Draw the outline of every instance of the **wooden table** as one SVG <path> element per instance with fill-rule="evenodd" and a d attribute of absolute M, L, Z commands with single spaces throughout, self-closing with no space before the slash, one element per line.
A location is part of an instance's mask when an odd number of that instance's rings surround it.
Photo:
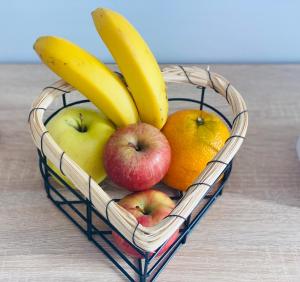
<path fill-rule="evenodd" d="M 212 65 L 211 70 L 223 74 L 243 95 L 250 111 L 250 125 L 246 141 L 234 162 L 234 170 L 223 195 L 210 210 L 188 239 L 188 244 L 182 247 L 160 276 L 158 281 L 292 281 L 300 281 L 300 163 L 297 159 L 295 148 L 296 139 L 300 132 L 300 65 Z M 39 93 L 42 88 L 57 79 L 46 67 L 38 65 L 0 65 L 0 277 L 1 281 L 123 281 L 122 275 L 107 260 L 46 197 L 42 187 L 42 181 L 37 165 L 36 150 L 30 138 L 27 123 L 27 116 L 32 101 Z M 187 89 L 172 85 L 171 90 L 176 93 L 186 93 Z"/>

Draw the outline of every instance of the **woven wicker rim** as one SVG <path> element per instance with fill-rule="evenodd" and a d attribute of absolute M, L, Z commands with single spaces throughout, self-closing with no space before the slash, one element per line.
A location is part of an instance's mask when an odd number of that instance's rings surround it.
<path fill-rule="evenodd" d="M 240 94 L 225 78 L 218 74 L 196 67 L 191 67 L 171 66 L 163 69 L 162 73 L 166 83 L 191 83 L 198 86 L 209 87 L 227 99 L 230 106 L 235 117 L 230 137 L 214 159 L 218 162 L 210 162 L 174 209 L 171 215 L 179 215 L 166 218 L 156 225 L 151 227 L 145 227 L 138 224 L 136 219 L 128 212 L 115 202 L 111 202 L 111 197 L 84 171 L 58 146 L 46 129 L 43 122 L 43 117 L 46 109 L 51 105 L 54 100 L 65 92 L 70 92 L 74 89 L 69 85 L 61 80 L 44 89 L 41 94 L 33 103 L 29 118 L 29 122 L 32 138 L 37 148 L 41 150 L 50 161 L 57 167 L 62 169 L 64 173 L 75 185 L 88 200 L 90 198 L 95 208 L 105 217 L 108 215 L 110 222 L 130 241 L 143 250 L 148 251 L 154 251 L 170 238 L 183 222 L 191 213 L 207 192 L 224 170 L 224 166 L 230 162 L 238 151 L 242 144 L 247 130 L 248 122 L 248 114 L 244 100 Z M 63 163 L 60 162 L 63 155 Z M 109 202 L 109 206 L 106 210 L 106 208 Z"/>

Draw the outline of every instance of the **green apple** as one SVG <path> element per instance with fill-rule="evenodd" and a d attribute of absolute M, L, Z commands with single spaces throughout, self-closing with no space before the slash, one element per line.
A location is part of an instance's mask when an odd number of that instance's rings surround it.
<path fill-rule="evenodd" d="M 104 168 L 103 159 L 104 147 L 112 133 L 115 131 L 115 127 L 101 112 L 86 108 L 73 107 L 69 107 L 62 110 L 50 120 L 46 127 L 53 138 L 63 151 L 85 171 L 89 175 L 98 183 L 102 181 L 107 176 Z M 73 186 L 69 180 L 51 163 L 48 163 L 50 167 L 69 184 Z"/>

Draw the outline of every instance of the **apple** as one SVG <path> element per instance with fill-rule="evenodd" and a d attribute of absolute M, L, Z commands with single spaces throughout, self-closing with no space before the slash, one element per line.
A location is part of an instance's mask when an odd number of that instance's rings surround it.
<path fill-rule="evenodd" d="M 114 125 L 109 121 L 105 117 L 101 112 L 89 108 L 69 107 L 62 110 L 50 120 L 46 127 L 52 137 L 65 153 L 73 160 L 89 175 L 98 183 L 102 181 L 106 176 L 106 174 L 103 163 L 103 158 L 104 148 L 110 136 L 114 133 L 115 129 Z M 71 186 L 73 186 L 69 180 L 51 163 L 47 164 Z"/>
<path fill-rule="evenodd" d="M 168 142 L 165 136 L 155 127 L 146 123 L 137 123 L 118 129 L 110 138 L 105 147 L 104 158 L 104 166 L 109 177 L 114 183 L 131 191 L 140 191 L 148 189 L 159 182 L 166 174 L 170 165 L 171 157 L 171 150 Z"/>
<path fill-rule="evenodd" d="M 133 193 L 126 196 L 117 203 L 119 204 L 133 215 L 141 225 L 148 227 L 158 224 L 161 220 L 168 216 L 175 206 L 175 204 L 171 198 L 166 194 L 160 191 L 153 189 L 142 191 Z M 115 232 L 112 232 L 112 236 L 117 246 L 125 253 L 135 258 L 142 258 L 142 255 L 135 250 L 129 243 Z M 159 252 L 158 256 L 166 252 L 178 236 L 180 230 L 177 230 L 170 238 Z"/>

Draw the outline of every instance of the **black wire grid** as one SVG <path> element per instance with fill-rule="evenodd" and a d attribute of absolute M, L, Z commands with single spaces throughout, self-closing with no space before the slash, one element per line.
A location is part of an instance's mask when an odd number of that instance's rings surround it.
<path fill-rule="evenodd" d="M 225 184 L 231 172 L 232 166 L 232 162 L 227 164 L 218 160 L 212 160 L 208 165 L 215 162 L 224 163 L 224 169 L 220 176 L 223 174 L 221 180 L 217 181 L 212 185 L 200 183 L 211 187 L 198 206 L 188 218 L 184 218 L 178 215 L 169 215 L 179 217 L 183 219 L 183 223 L 177 238 L 167 251 L 160 256 L 157 255 L 166 243 L 165 243 L 154 252 L 147 252 L 143 250 L 135 244 L 127 240 L 109 221 L 109 204 L 113 201 L 118 201 L 118 199 L 114 199 L 109 202 L 106 208 L 106 216 L 104 216 L 97 211 L 93 205 L 90 192 L 89 198 L 85 198 L 79 191 L 73 188 L 67 183 L 54 171 L 48 166 L 46 157 L 43 152 L 43 138 L 47 131 L 42 134 L 41 143 L 41 150 L 38 150 L 39 162 L 39 166 L 44 182 L 44 186 L 48 198 L 53 202 L 55 206 L 65 214 L 96 246 L 125 276 L 130 281 L 138 281 L 143 282 L 150 281 L 154 281 L 170 260 L 181 245 L 186 243 L 187 237 L 209 208 L 222 193 Z M 169 98 L 169 102 L 181 102 L 183 101 L 198 104 L 200 109 L 207 108 L 213 111 L 223 119 L 231 129 L 235 121 L 242 113 L 236 116 L 232 123 L 218 110 L 212 106 L 204 102 L 205 92 L 206 88 L 198 85 L 192 82 L 182 66 L 181 67 L 189 82 L 201 90 L 201 95 L 199 100 L 186 98 Z M 112 231 L 115 232 L 124 239 L 141 255 L 141 259 L 134 259 L 119 250 L 112 239 Z M 75 105 L 89 102 L 89 100 L 81 100 L 67 104 L 66 95 L 68 92 L 58 88 L 54 89 L 64 92 L 62 96 L 62 106 L 57 110 L 45 121 L 45 125 L 60 111 L 65 108 Z M 180 201 L 183 197 L 185 193 L 180 192 L 170 197 L 176 201 Z M 63 184 L 63 188 L 57 186 L 56 182 L 50 179 L 55 179 Z M 60 157 L 60 170 L 63 174 L 61 167 L 64 153 Z M 211 79 L 212 88 L 216 91 Z M 134 243 L 135 230 L 132 238 Z M 36 108 L 32 110 L 40 109 L 47 110 L 43 108 Z M 99 222 L 101 222 L 101 226 L 99 228 Z M 209 78 L 210 74 L 208 70 Z M 227 89 L 230 85 L 229 83 Z"/>

